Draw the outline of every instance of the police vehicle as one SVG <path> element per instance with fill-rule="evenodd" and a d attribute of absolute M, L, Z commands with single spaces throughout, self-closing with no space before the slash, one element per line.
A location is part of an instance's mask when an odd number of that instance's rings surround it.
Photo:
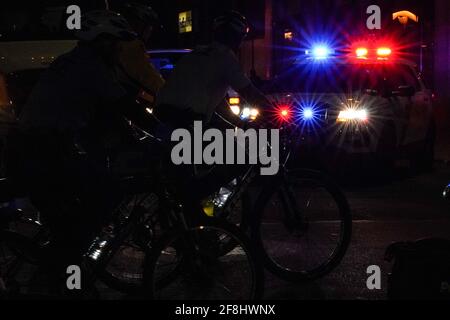
<path fill-rule="evenodd" d="M 419 167 L 428 168 L 432 166 L 434 154 L 435 124 L 433 119 L 432 94 L 426 87 L 414 64 L 405 59 L 390 46 L 376 44 L 371 46 L 357 46 L 338 52 L 325 45 L 319 45 L 307 50 L 281 75 L 272 81 L 263 89 L 276 106 L 274 115 L 282 122 L 298 124 L 305 144 L 314 145 L 328 157 L 338 155 L 340 159 L 374 160 L 379 164 L 392 165 L 396 159 L 406 158 Z M 232 97 L 229 102 L 239 102 L 237 97 Z"/>

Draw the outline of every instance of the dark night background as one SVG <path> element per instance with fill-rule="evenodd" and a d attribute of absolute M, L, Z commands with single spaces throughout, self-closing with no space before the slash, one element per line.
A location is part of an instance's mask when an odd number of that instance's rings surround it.
<path fill-rule="evenodd" d="M 349 41 L 358 36 L 367 35 L 366 22 L 368 16 L 365 11 L 369 5 L 377 4 L 381 7 L 383 20 L 382 30 L 373 33 L 390 37 L 407 52 L 409 58 L 415 61 L 422 69 L 427 85 L 435 91 L 438 105 L 450 105 L 450 21 L 450 3 L 446 0 L 421 1 L 417 0 L 376 1 L 372 0 L 322 0 L 318 1 L 302 0 L 225 0 L 219 1 L 197 0 L 148 1 L 160 15 L 163 27 L 154 36 L 152 48 L 191 48 L 198 44 L 207 43 L 210 39 L 210 28 L 213 18 L 225 10 L 239 10 L 248 17 L 252 26 L 252 33 L 241 50 L 240 57 L 246 71 L 255 68 L 258 75 L 263 78 L 271 78 L 283 68 L 283 62 L 289 52 L 287 48 L 304 45 L 305 37 L 313 37 L 318 34 Z M 79 4 L 83 11 L 105 7 L 105 0 L 79 1 L 42 1 L 31 3 L 18 0 L 8 5 L 0 14 L 0 41 L 22 39 L 39 39 L 51 37 L 64 38 L 71 37 L 66 31 L 49 33 L 38 24 L 44 8 L 63 7 L 72 4 Z M 398 21 L 392 21 L 392 13 L 400 10 L 409 10 L 419 16 L 419 24 L 410 23 L 404 28 Z M 184 11 L 192 11 L 193 32 L 179 33 L 178 14 Z M 293 31 L 294 41 L 285 41 L 284 31 Z M 123 1 L 117 0 L 108 0 L 109 6 L 113 9 Z M 59 16 L 54 9 L 49 19 L 57 19 Z M 446 109 L 442 109 L 442 118 L 447 118 Z M 65 19 L 59 19 L 59 25 L 64 27 Z M 12 24 L 16 27 L 12 33 Z"/>

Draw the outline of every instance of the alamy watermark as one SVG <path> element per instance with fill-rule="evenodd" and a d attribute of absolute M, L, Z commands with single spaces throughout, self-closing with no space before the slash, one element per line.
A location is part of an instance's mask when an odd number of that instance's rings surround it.
<path fill-rule="evenodd" d="M 71 5 L 67 7 L 66 12 L 66 13 L 70 15 L 67 19 L 66 22 L 66 27 L 70 30 L 80 30 L 81 28 L 81 8 L 77 5 Z"/>
<path fill-rule="evenodd" d="M 172 142 L 179 142 L 172 148 L 171 157 L 172 161 L 175 165 L 188 164 L 206 165 L 223 164 L 232 165 L 239 164 L 261 165 L 260 171 L 261 175 L 276 175 L 279 169 L 279 129 L 249 129 L 244 131 L 243 129 L 227 129 L 223 131 L 213 128 L 208 129 L 203 132 L 202 121 L 195 121 L 192 132 L 186 129 L 177 129 L 172 132 L 171 139 Z"/>
<path fill-rule="evenodd" d="M 372 265 L 367 268 L 366 272 L 369 276 L 366 281 L 366 285 L 369 290 L 381 290 L 381 268 L 377 265 Z"/>
<path fill-rule="evenodd" d="M 380 30 L 381 28 L 381 8 L 377 5 L 371 5 L 367 8 L 366 13 L 371 16 L 369 16 L 366 22 L 366 25 L 369 30 Z"/>
<path fill-rule="evenodd" d="M 66 12 L 69 16 L 66 21 L 66 27 L 70 30 L 81 30 L 81 8 L 77 5 L 71 5 L 67 7 Z M 366 14 L 370 15 L 369 16 L 366 21 L 366 25 L 369 30 L 381 30 L 381 10 L 380 6 L 376 5 L 371 5 L 367 7 Z"/>
<path fill-rule="evenodd" d="M 67 289 L 72 290 L 81 290 L 81 269 L 79 266 L 75 265 L 71 265 L 67 267 L 66 272 L 68 276 L 66 280 L 66 285 Z"/>

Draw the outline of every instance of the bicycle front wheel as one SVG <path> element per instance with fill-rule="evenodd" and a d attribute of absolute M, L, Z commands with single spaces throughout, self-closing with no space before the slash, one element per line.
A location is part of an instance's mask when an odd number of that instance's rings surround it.
<path fill-rule="evenodd" d="M 288 281 L 299 282 L 313 280 L 324 276 L 333 270 L 340 262 L 345 254 L 350 242 L 352 229 L 352 221 L 348 203 L 344 195 L 336 184 L 320 172 L 310 170 L 296 169 L 286 173 L 279 183 L 271 184 L 261 193 L 254 212 L 258 215 L 252 228 L 252 235 L 261 251 L 267 269 L 279 277 Z"/>
<path fill-rule="evenodd" d="M 205 223 L 187 230 L 180 230 L 170 233 L 161 239 L 160 243 L 147 256 L 144 273 L 144 282 L 148 293 L 153 299 L 170 300 L 242 300 L 257 299 L 261 297 L 263 289 L 263 270 L 246 236 L 236 227 L 227 223 L 213 219 L 208 219 Z M 221 253 L 220 247 L 222 241 L 233 241 L 235 248 L 226 254 Z"/>

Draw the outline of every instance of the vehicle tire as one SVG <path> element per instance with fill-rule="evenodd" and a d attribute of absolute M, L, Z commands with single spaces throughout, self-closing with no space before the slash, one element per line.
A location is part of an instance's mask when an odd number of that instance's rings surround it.
<path fill-rule="evenodd" d="M 210 218 L 196 227 L 191 227 L 187 230 L 176 230 L 165 235 L 155 247 L 146 257 L 144 272 L 145 298 L 168 300 L 248 300 L 261 299 L 263 292 L 263 268 L 257 257 L 256 253 L 246 235 L 235 226 L 219 220 Z M 230 236 L 236 244 L 234 249 L 230 253 L 222 255 L 217 249 L 219 242 Z"/>
<path fill-rule="evenodd" d="M 303 169 L 296 169 L 286 173 L 285 177 L 267 185 L 259 197 L 254 213 L 256 218 L 252 227 L 252 237 L 258 248 L 268 270 L 277 276 L 285 280 L 295 282 L 302 282 L 314 280 L 324 276 L 332 271 L 340 262 L 344 256 L 350 243 L 352 231 L 352 220 L 349 205 L 343 193 L 336 184 L 320 172 Z M 314 240 L 314 229 L 324 234 L 309 244 L 310 239 Z M 314 217 L 313 214 L 312 204 L 315 199 L 319 210 Z M 324 255 L 325 249 L 329 250 L 328 254 Z M 294 195 L 294 191 L 301 192 Z"/>

